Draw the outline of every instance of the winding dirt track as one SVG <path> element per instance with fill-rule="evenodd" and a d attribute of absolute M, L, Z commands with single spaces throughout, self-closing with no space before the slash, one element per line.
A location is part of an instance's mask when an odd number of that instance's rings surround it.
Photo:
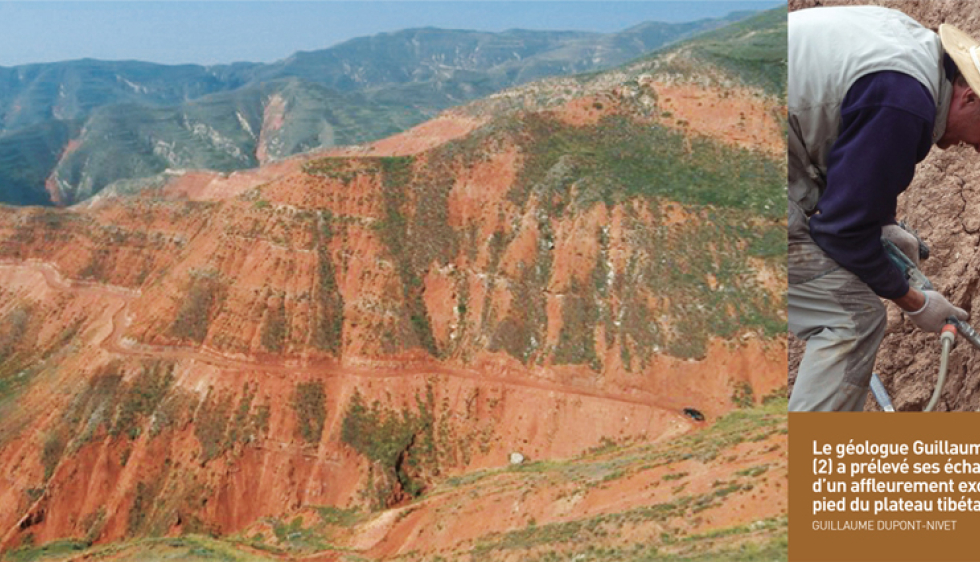
<path fill-rule="evenodd" d="M 111 333 L 99 343 L 100 347 L 112 353 L 126 356 L 174 361 L 194 361 L 229 370 L 255 371 L 282 376 L 309 375 L 320 377 L 349 377 L 383 379 L 429 376 L 433 375 L 547 391 L 656 408 L 676 412 L 679 418 L 686 420 L 680 413 L 683 404 L 662 396 L 655 400 L 649 396 L 605 392 L 532 378 L 512 376 L 496 376 L 473 370 L 449 367 L 430 361 L 408 360 L 379 365 L 374 360 L 370 367 L 333 361 L 313 361 L 297 359 L 282 362 L 233 358 L 200 348 L 140 344 L 126 341 L 124 334 L 130 322 L 130 305 L 141 293 L 137 290 L 96 283 L 65 279 L 53 264 L 41 262 L 0 263 L 0 268 L 11 268 L 40 273 L 49 287 L 58 291 L 94 295 L 112 303 L 107 309 L 113 309 Z"/>

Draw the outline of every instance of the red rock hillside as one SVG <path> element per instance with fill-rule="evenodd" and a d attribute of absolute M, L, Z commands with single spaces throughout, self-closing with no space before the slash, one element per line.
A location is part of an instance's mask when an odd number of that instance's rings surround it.
<path fill-rule="evenodd" d="M 4 549 L 68 538 L 91 544 L 131 537 L 255 531 L 267 520 L 308 509 L 359 509 L 392 519 L 389 509 L 418 504 L 447 508 L 427 495 L 449 479 L 506 465 L 512 452 L 531 460 L 570 459 L 608 443 L 658 444 L 698 431 L 732 410 L 782 392 L 786 382 L 784 162 L 785 98 L 741 78 L 735 69 L 710 64 L 690 45 L 606 74 L 538 83 L 445 114 L 434 121 L 374 145 L 303 157 L 231 176 L 191 172 L 138 196 L 108 197 L 69 210 L 0 208 L 0 537 Z M 465 539 L 464 533 L 422 543 L 416 527 L 439 513 L 420 506 L 410 526 L 375 523 L 375 539 L 350 539 L 349 547 L 378 560 L 420 548 L 445 548 Z M 750 507 L 713 521 L 719 528 L 777 516 L 786 505 L 750 487 L 729 490 Z M 619 488 L 628 508 L 681 496 L 634 494 L 638 480 Z M 602 514 L 621 504 L 596 496 L 582 513 Z M 705 475 L 691 487 L 710 495 L 710 477 L 691 461 L 682 471 Z M 534 508 L 537 525 L 560 519 L 560 512 Z M 778 438 L 748 455 L 770 455 L 786 446 Z M 682 414 L 685 407 L 698 408 L 708 420 L 699 423 Z M 785 478 L 785 464 L 769 473 L 776 483 Z"/>

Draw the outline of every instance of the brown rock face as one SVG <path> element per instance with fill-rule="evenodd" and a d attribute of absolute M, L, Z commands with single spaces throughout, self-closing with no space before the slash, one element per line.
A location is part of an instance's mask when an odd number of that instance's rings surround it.
<path fill-rule="evenodd" d="M 929 155 L 918 167 L 912 184 L 899 199 L 898 218 L 906 220 L 930 245 L 933 256 L 922 264 L 923 272 L 952 303 L 969 311 L 978 309 L 980 295 L 976 289 L 980 275 L 980 256 L 977 251 L 980 233 L 980 189 L 977 185 L 976 156 L 966 147 L 954 147 L 944 151 L 934 147 Z M 893 305 L 889 304 L 889 327 L 875 367 L 889 391 L 896 409 L 918 411 L 925 407 L 934 389 L 939 367 L 940 346 L 937 335 L 921 333 Z M 876 4 L 901 10 L 926 26 L 936 30 L 941 23 L 951 23 L 975 37 L 980 37 L 980 21 L 973 3 L 962 1 L 940 2 L 843 2 L 837 1 L 803 2 L 791 1 L 790 10 L 822 5 Z M 980 374 L 980 351 L 961 340 L 951 356 L 948 378 L 936 410 L 971 411 L 980 407 L 980 395 L 977 391 Z M 795 378 L 795 365 L 802 353 L 802 345 L 794 341 L 791 353 L 791 379 Z M 866 409 L 878 409 L 874 399 L 869 397 Z M 975 314 L 969 322 L 977 324 Z"/>
<path fill-rule="evenodd" d="M 0 475 L 0 529 L 4 545 L 69 537 L 106 541 L 137 535 L 236 531 L 308 506 L 385 508 L 400 505 L 452 476 L 503 465 L 514 450 L 534 459 L 570 458 L 609 440 L 653 442 L 683 435 L 700 426 L 681 413 L 690 405 L 714 420 L 742 401 L 755 402 L 785 385 L 785 262 L 766 245 L 784 239 L 785 219 L 767 211 L 777 202 L 710 190 L 727 181 L 782 182 L 781 160 L 773 159 L 781 102 L 748 90 L 722 97 L 716 87 L 650 79 L 639 85 L 648 97 L 667 87 L 674 115 L 685 116 L 691 103 L 709 103 L 715 118 L 678 125 L 663 107 L 637 102 L 636 91 L 598 86 L 573 100 L 543 110 L 452 114 L 371 146 L 297 158 L 226 178 L 202 172 L 184 175 L 158 191 L 66 210 L 0 209 Z M 394 555 L 441 511 L 423 512 L 394 523 L 360 547 L 378 557 Z M 613 508 L 611 498 L 596 496 L 591 513 Z M 760 501 L 743 516 L 776 515 Z M 270 104 L 265 120 L 274 127 L 275 107 Z M 560 517 L 536 507 L 535 518 Z M 706 192 L 686 196 L 689 185 Z M 710 488 L 706 475 L 694 487 Z"/>

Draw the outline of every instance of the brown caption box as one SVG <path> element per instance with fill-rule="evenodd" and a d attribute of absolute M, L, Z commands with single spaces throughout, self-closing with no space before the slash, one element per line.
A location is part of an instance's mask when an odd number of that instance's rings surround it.
<path fill-rule="evenodd" d="M 959 465 L 963 462 L 980 465 L 980 455 L 915 455 L 913 445 L 917 440 L 931 448 L 937 448 L 937 441 L 958 445 L 980 444 L 980 413 L 789 413 L 790 452 L 789 475 L 789 562 L 823 562 L 856 561 L 863 562 L 980 561 L 980 511 L 942 511 L 939 507 L 939 498 L 967 499 L 980 503 L 980 473 L 948 474 L 942 471 L 949 458 Z M 953 493 L 851 491 L 851 482 L 865 483 L 910 481 L 929 482 L 953 482 Z M 848 455 L 843 459 L 837 458 L 837 445 L 855 444 L 908 444 L 908 454 L 883 458 L 879 455 Z M 900 499 L 932 503 L 932 512 L 885 511 L 874 514 L 874 501 Z M 825 498 L 838 504 L 843 497 L 847 511 L 823 511 L 813 514 L 813 501 Z M 828 492 L 825 482 L 819 492 L 814 492 L 814 482 L 820 478 L 848 483 L 844 492 Z M 893 465 L 904 460 L 909 464 L 909 474 L 882 473 L 885 464 Z M 917 474 L 912 471 L 914 463 L 938 464 L 939 473 Z M 856 497 L 869 502 L 870 512 L 856 512 L 849 508 Z M 851 476 L 851 462 L 874 463 L 864 473 Z M 825 445 L 831 445 L 831 455 L 815 454 L 814 440 L 820 453 Z M 837 474 L 838 463 L 845 464 L 847 474 Z M 831 467 L 833 474 L 813 474 Z M 959 490 L 962 481 L 967 491 Z"/>

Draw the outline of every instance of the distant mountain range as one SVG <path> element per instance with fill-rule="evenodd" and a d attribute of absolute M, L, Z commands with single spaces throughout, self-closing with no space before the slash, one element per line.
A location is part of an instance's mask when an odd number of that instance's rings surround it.
<path fill-rule="evenodd" d="M 723 18 L 676 24 L 649 22 L 612 34 L 515 30 L 498 33 L 422 28 L 355 39 L 328 49 L 299 53 L 273 64 L 242 63 L 214 66 L 171 66 L 133 61 L 108 62 L 89 59 L 0 69 L 0 202 L 19 204 L 69 204 L 85 199 L 118 180 L 151 176 L 172 169 L 208 169 L 228 171 L 252 167 L 316 148 L 360 143 L 384 137 L 423 121 L 446 108 L 482 97 L 505 88 L 547 77 L 615 67 L 664 45 L 745 18 L 753 12 L 735 12 Z"/>

